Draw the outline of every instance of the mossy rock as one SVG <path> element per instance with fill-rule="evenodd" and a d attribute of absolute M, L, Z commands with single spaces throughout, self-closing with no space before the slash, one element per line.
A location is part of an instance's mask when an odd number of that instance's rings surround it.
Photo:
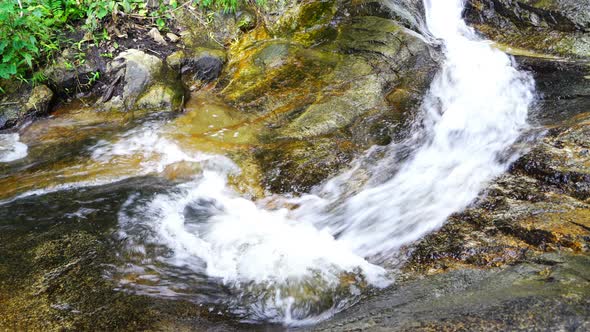
<path fill-rule="evenodd" d="M 314 152 L 321 161 L 325 137 L 337 137 L 356 146 L 350 152 L 366 149 L 373 144 L 387 144 L 393 139 L 401 139 L 399 132 L 404 122 L 415 112 L 438 67 L 427 44 L 390 19 L 374 16 L 351 16 L 348 9 L 351 4 L 328 1 L 309 1 L 293 7 L 275 24 L 264 28 L 260 26 L 246 34 L 239 42 L 233 45 L 228 53 L 228 63 L 217 86 L 224 101 L 253 118 L 256 123 L 264 125 L 258 135 L 258 142 L 271 145 L 280 140 L 280 149 L 294 149 L 299 157 L 304 149 L 312 159 Z M 285 153 L 272 154 L 264 152 L 258 160 L 261 169 L 274 169 L 265 173 L 266 183 L 271 190 L 288 191 L 291 187 L 299 193 L 322 181 L 330 172 L 308 173 L 316 175 L 307 177 L 297 172 L 297 162 L 305 163 L 304 158 L 293 157 Z M 344 167 L 348 157 L 336 159 L 342 162 L 329 164 L 334 168 Z M 278 169 L 287 183 L 280 183 L 273 175 Z M 308 142 L 306 148 L 299 146 L 304 139 Z M 375 120 L 377 124 L 362 120 L 365 118 Z M 386 97 L 397 91 L 396 97 Z"/>
<path fill-rule="evenodd" d="M 223 89 L 222 94 L 228 102 L 243 105 L 249 108 L 254 108 L 259 112 L 267 112 L 286 104 L 294 98 L 317 91 L 324 83 L 320 80 L 323 75 L 330 72 L 336 65 L 339 57 L 332 54 L 314 50 L 306 49 L 296 44 L 280 41 L 269 41 L 260 44 L 254 51 L 250 50 L 251 55 L 238 62 L 230 63 L 228 70 L 229 76 L 229 84 Z"/>
<path fill-rule="evenodd" d="M 109 110 L 117 109 L 122 111 L 143 110 L 176 111 L 181 109 L 185 94 L 184 87 L 180 79 L 180 75 L 159 58 L 136 49 L 131 49 L 122 53 L 109 64 L 107 71 L 111 81 L 105 93 L 97 103 L 102 109 Z"/>
<path fill-rule="evenodd" d="M 275 38 L 287 38 L 297 42 L 307 47 L 314 45 L 318 45 L 324 42 L 333 40 L 336 35 L 336 30 L 332 23 L 338 8 L 338 1 L 334 0 L 323 0 L 319 1 L 308 1 L 292 8 L 282 15 L 279 21 L 275 24 L 269 27 L 270 34 Z"/>
<path fill-rule="evenodd" d="M 32 87 L 25 85 L 6 94 L 0 100 L 1 107 L 0 110 L 0 129 L 7 129 L 18 125 L 29 119 L 31 119 L 47 113 L 54 97 L 53 91 L 45 85 L 39 85 Z"/>
<path fill-rule="evenodd" d="M 550 54 L 575 58 L 586 58 L 590 56 L 590 5 L 587 1 L 565 0 L 548 0 L 544 1 L 528 0 L 511 1 L 501 0 L 490 1 L 472 0 L 468 3 L 466 14 L 468 22 L 472 24 L 487 37 L 499 42 L 513 47 L 533 50 L 542 54 Z"/>

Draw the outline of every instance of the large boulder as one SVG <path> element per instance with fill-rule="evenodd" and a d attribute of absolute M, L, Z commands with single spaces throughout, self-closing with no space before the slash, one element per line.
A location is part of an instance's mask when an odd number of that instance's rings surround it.
<path fill-rule="evenodd" d="M 467 21 L 472 24 L 489 38 L 514 47 L 530 49 L 538 52 L 577 58 L 582 58 L 590 56 L 590 0 L 550 0 L 546 1 L 526 0 L 469 0 L 466 12 Z"/>
<path fill-rule="evenodd" d="M 531 116 L 534 121 L 543 124 L 553 125 L 572 118 L 578 114 L 587 112 L 590 108 L 590 66 L 584 61 L 562 61 L 549 58 L 515 56 L 515 58 L 520 68 L 531 73 L 535 79 L 538 102 L 537 112 L 533 112 Z"/>
<path fill-rule="evenodd" d="M 184 99 L 184 88 L 178 74 L 157 57 L 135 49 L 130 49 L 120 54 L 107 66 L 107 74 L 111 81 L 97 105 L 105 109 L 144 110 L 175 111 L 181 109 Z"/>
<path fill-rule="evenodd" d="M 17 125 L 29 119 L 46 114 L 49 109 L 51 103 L 54 96 L 53 91 L 45 85 L 38 85 L 34 87 L 21 87 L 3 96 L 0 100 L 0 130 L 9 128 Z"/>
<path fill-rule="evenodd" d="M 181 74 L 182 80 L 185 85 L 191 87 L 191 90 L 198 88 L 204 84 L 209 83 L 217 79 L 220 75 L 226 60 L 226 55 L 223 50 L 214 48 L 197 47 L 190 49 L 180 50 L 173 53 L 166 58 L 166 61 L 169 66 Z"/>
<path fill-rule="evenodd" d="M 438 67 L 431 55 L 432 50 L 425 42 L 409 31 L 382 8 L 362 9 L 363 3 L 352 3 L 332 0 L 303 2 L 288 10 L 276 23 L 260 25 L 243 36 L 228 52 L 228 62 L 217 85 L 223 99 L 264 126 L 258 135 L 258 141 L 264 144 L 258 149 L 257 157 L 267 186 L 273 192 L 304 192 L 347 165 L 354 155 L 374 144 L 387 144 L 394 138 L 407 119 L 416 111 Z M 330 172 L 319 171 L 316 165 L 329 165 Z"/>

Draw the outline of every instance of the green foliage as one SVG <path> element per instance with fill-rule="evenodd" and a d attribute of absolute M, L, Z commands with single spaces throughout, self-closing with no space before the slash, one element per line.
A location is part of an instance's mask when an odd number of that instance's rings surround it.
<path fill-rule="evenodd" d="M 0 64 L 0 78 L 9 78 L 22 72 L 24 68 L 33 68 L 33 59 L 40 55 L 39 44 L 45 41 L 46 28 L 41 19 L 43 15 L 41 8 L 33 7 L 21 8 L 16 0 L 6 0 L 0 3 L 0 53 L 1 57 Z"/>
<path fill-rule="evenodd" d="M 219 9 L 223 10 L 225 12 L 235 12 L 242 5 L 248 1 L 244 0 L 194 0 L 195 3 L 206 9 L 210 9 L 214 10 Z M 257 5 L 261 6 L 265 4 L 266 0 L 256 0 L 254 1 Z"/>
<path fill-rule="evenodd" d="M 115 22 L 122 13 L 134 17 L 151 18 L 151 23 L 164 32 L 167 28 L 167 23 L 172 17 L 174 11 L 179 7 L 178 0 L 159 0 L 158 8 L 148 8 L 146 4 L 147 0 L 0 0 L 0 79 L 8 79 L 31 80 L 34 84 L 43 81 L 43 76 L 35 71 L 46 62 L 51 59 L 53 55 L 65 46 L 74 46 L 83 54 L 83 45 L 87 39 L 76 42 L 72 41 L 64 42 L 64 31 L 77 29 L 81 26 L 85 31 L 93 33 L 91 39 L 96 43 L 110 40 L 110 36 L 104 28 L 104 22 L 109 16 Z M 186 1 L 197 3 L 202 9 L 221 10 L 228 12 L 236 11 L 239 6 L 244 4 L 246 0 L 182 0 L 181 7 Z M 254 0 L 257 4 L 262 5 L 265 0 Z M 77 62 L 85 61 L 79 58 Z"/>

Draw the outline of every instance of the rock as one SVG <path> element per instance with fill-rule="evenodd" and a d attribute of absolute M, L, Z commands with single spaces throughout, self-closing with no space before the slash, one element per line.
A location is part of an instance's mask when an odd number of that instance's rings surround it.
<path fill-rule="evenodd" d="M 167 34 L 166 32 L 166 37 L 173 43 L 177 43 L 180 39 L 180 37 L 173 33 L 168 32 Z"/>
<path fill-rule="evenodd" d="M 251 11 L 246 9 L 241 11 L 237 14 L 237 26 L 241 31 L 246 32 L 251 30 L 255 28 L 257 24 L 257 21 L 256 14 Z"/>
<path fill-rule="evenodd" d="M 412 248 L 409 269 L 436 272 L 468 266 L 481 267 L 501 266 L 518 262 L 526 254 L 533 255 L 556 250 L 572 253 L 590 253 L 590 132 L 590 112 L 555 127 L 511 167 L 510 172 L 496 179 L 472 206 L 454 216 L 437 232 L 429 235 Z"/>
<path fill-rule="evenodd" d="M 42 114 L 46 113 L 48 111 L 48 107 L 54 95 L 51 89 L 50 89 L 45 85 L 37 85 L 32 90 L 25 107 L 27 113 Z"/>
<path fill-rule="evenodd" d="M 528 153 L 516 162 L 513 167 L 515 171 L 519 171 L 539 180 L 543 183 L 556 187 L 562 192 L 582 201 L 590 201 L 590 116 L 587 114 L 578 116 L 574 125 L 564 126 L 560 128 L 554 128 L 548 136 Z"/>
<path fill-rule="evenodd" d="M 167 57 L 166 62 L 174 69 L 180 72 L 184 83 L 188 86 L 193 86 L 211 82 L 218 78 L 223 68 L 226 58 L 224 50 L 206 48 L 202 47 L 198 47 L 194 49 L 183 50 L 175 52 Z"/>
<path fill-rule="evenodd" d="M 174 52 L 167 56 L 166 61 L 167 64 L 173 69 L 179 71 L 184 61 L 186 61 L 186 55 L 184 51 L 183 50 L 179 50 Z"/>
<path fill-rule="evenodd" d="M 202 173 L 202 165 L 198 163 L 183 161 L 168 165 L 163 171 L 162 174 L 165 178 L 171 181 L 188 181 L 194 178 L 198 174 Z"/>
<path fill-rule="evenodd" d="M 536 85 L 536 91 L 538 95 L 538 111 L 531 114 L 535 121 L 547 125 L 551 125 L 558 124 L 571 118 L 578 114 L 587 112 L 590 108 L 590 66 L 584 61 L 560 61 L 550 58 L 515 56 L 516 60 L 520 68 L 529 72 L 533 75 Z"/>
<path fill-rule="evenodd" d="M 194 81 L 210 82 L 218 78 L 225 62 L 225 54 L 222 50 L 203 48 L 197 48 L 190 51 L 181 68 L 182 75 L 192 77 Z"/>
<path fill-rule="evenodd" d="M 179 110 L 181 107 L 182 100 L 177 99 L 183 97 L 172 87 L 161 84 L 156 84 L 151 87 L 143 94 L 138 98 L 136 105 L 139 109 L 150 109 L 170 111 Z"/>
<path fill-rule="evenodd" d="M 75 95 L 76 93 L 89 91 L 93 86 L 103 70 L 100 68 L 103 66 L 97 59 L 101 58 L 97 56 L 90 56 L 67 48 L 56 60 L 55 63 L 45 68 L 43 72 L 52 88 L 59 94 L 64 95 Z M 77 58 L 81 53 L 84 57 L 83 63 Z"/>
<path fill-rule="evenodd" d="M 586 256 L 564 254 L 544 254 L 537 258 L 529 258 L 521 264 L 504 268 L 483 269 L 465 268 L 425 277 L 412 278 L 407 280 L 400 276 L 391 287 L 383 289 L 352 307 L 313 327 L 313 331 L 341 332 L 346 331 L 486 331 L 523 330 L 560 330 L 569 328 L 587 330 L 590 326 L 588 319 L 590 312 L 587 299 L 590 293 L 590 283 L 585 276 L 589 273 L 590 259 Z"/>
<path fill-rule="evenodd" d="M 472 24 L 489 38 L 514 47 L 530 49 L 539 52 L 577 58 L 589 57 L 590 51 L 590 2 L 573 0 L 550 0 L 546 1 L 526 0 L 511 1 L 507 0 L 470 0 L 467 5 L 466 15 L 468 22 Z"/>
<path fill-rule="evenodd" d="M 263 181 L 264 185 L 273 192 L 282 193 L 301 193 L 308 192 L 311 188 L 330 176 L 335 175 L 342 166 L 350 163 L 355 153 L 355 146 L 348 141 L 331 139 L 321 139 L 312 142 L 300 141 L 279 144 L 271 150 L 261 150 L 256 156 L 259 162 L 265 166 L 263 170 L 264 174 Z"/>
<path fill-rule="evenodd" d="M 123 108 L 127 110 L 136 109 L 170 111 L 180 110 L 184 99 L 184 89 L 177 73 L 156 56 L 150 55 L 138 50 L 131 49 L 122 53 L 109 64 L 107 72 L 112 79 L 109 87 L 99 102 L 104 109 Z"/>
<path fill-rule="evenodd" d="M 20 124 L 24 121 L 31 118 L 46 114 L 53 99 L 54 95 L 53 91 L 45 85 L 38 85 L 31 88 L 29 87 L 21 88 L 6 95 L 0 102 L 1 107 L 0 110 L 0 130 L 9 128 Z"/>
<path fill-rule="evenodd" d="M 489 1 L 475 0 L 471 0 L 470 8 L 475 9 L 487 16 L 491 17 L 496 16 L 497 21 L 501 19 L 500 16 L 520 26 L 549 27 L 558 31 L 571 32 L 575 31 L 590 32 L 590 2 L 583 0 L 548 0 L 544 1 L 530 0 L 519 0 L 515 1 L 505 0 L 493 0 Z"/>
<path fill-rule="evenodd" d="M 268 28 L 270 33 L 273 37 L 289 38 L 298 43 L 307 47 L 321 44 L 325 42 L 333 41 L 337 34 L 337 30 L 333 23 L 338 10 L 338 0 L 329 0 L 327 1 L 312 1 L 304 3 L 287 11 L 274 26 Z"/>
<path fill-rule="evenodd" d="M 168 44 L 167 43 L 164 38 L 161 34 L 157 28 L 153 28 L 148 32 L 148 36 L 150 37 L 157 43 L 164 46 Z"/>
<path fill-rule="evenodd" d="M 291 190 L 302 193 L 334 173 L 317 170 L 314 164 L 326 164 L 333 170 L 342 169 L 355 154 L 374 144 L 388 144 L 393 139 L 401 139 L 402 125 L 416 110 L 438 67 L 432 58 L 429 46 L 392 19 L 376 16 L 363 16 L 366 11 L 351 9 L 357 5 L 335 1 L 305 2 L 292 7 L 276 23 L 257 27 L 245 34 L 241 40 L 233 45 L 228 54 L 228 62 L 217 85 L 221 90 L 220 94 L 226 102 L 265 125 L 257 139 L 270 147 L 261 147 L 257 159 L 264 174 L 264 182 L 271 191 L 287 192 Z M 276 152 L 279 147 L 286 152 Z M 331 149 L 331 158 L 326 152 Z"/>

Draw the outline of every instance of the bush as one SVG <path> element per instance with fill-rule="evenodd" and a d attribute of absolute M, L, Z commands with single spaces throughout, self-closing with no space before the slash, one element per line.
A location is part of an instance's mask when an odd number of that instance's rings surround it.
<path fill-rule="evenodd" d="M 114 17 L 121 13 L 133 14 L 142 17 L 152 17 L 159 29 L 165 28 L 166 20 L 171 17 L 171 13 L 177 6 L 177 0 L 160 0 L 160 7 L 149 11 L 144 0 L 0 0 L 0 79 L 8 79 L 17 78 L 24 81 L 27 77 L 41 77 L 32 73 L 61 48 L 60 41 L 65 29 L 72 24 L 76 24 L 86 30 L 92 32 L 100 28 L 103 20 L 110 15 Z M 234 11 L 247 0 L 185 0 L 193 2 L 203 9 L 222 10 L 228 12 Z M 255 0 L 257 4 L 262 4 L 265 0 Z"/>

